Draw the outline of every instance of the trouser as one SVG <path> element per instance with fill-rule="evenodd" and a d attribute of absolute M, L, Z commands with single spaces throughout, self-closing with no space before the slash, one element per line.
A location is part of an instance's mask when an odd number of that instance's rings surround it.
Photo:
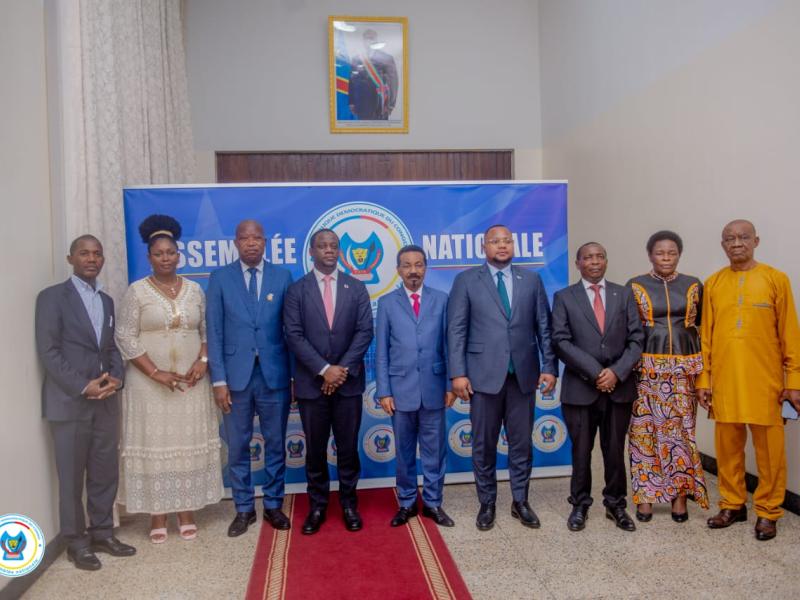
<path fill-rule="evenodd" d="M 625 467 L 625 439 L 631 415 L 631 403 L 614 403 L 607 394 L 603 394 L 592 404 L 584 406 L 562 404 L 562 411 L 572 443 L 572 469 L 569 503 L 575 506 L 590 506 L 593 501 L 591 494 L 592 481 L 591 466 L 591 458 L 595 437 L 599 429 L 604 469 L 605 486 L 602 492 L 604 506 L 611 508 L 626 508 L 627 478 Z"/>
<path fill-rule="evenodd" d="M 404 411 L 396 410 L 392 417 L 396 448 L 396 471 L 398 498 L 401 507 L 411 507 L 417 500 L 417 463 L 416 450 L 418 442 L 423 475 L 423 501 L 426 506 L 439 507 L 442 503 L 445 472 L 446 445 L 445 436 L 445 408 L 427 409 L 421 406 L 417 411 Z"/>
<path fill-rule="evenodd" d="M 523 502 L 528 500 L 530 476 L 532 465 L 532 435 L 535 394 L 523 394 L 515 375 L 509 374 L 498 394 L 489 394 L 476 391 L 471 398 L 470 407 L 470 415 L 473 437 L 472 458 L 478 498 L 481 504 L 494 503 L 497 495 L 496 463 L 497 447 L 501 426 L 505 425 L 508 442 L 508 464 L 512 495 L 514 502 Z"/>
<path fill-rule="evenodd" d="M 119 467 L 118 449 L 119 441 L 119 415 L 98 405 L 89 420 L 61 421 L 50 421 L 50 427 L 53 438 L 59 485 L 59 512 L 61 533 L 70 548 L 74 550 L 87 547 L 91 541 L 111 537 L 113 526 L 113 507 L 118 487 Z M 84 481 L 86 488 L 87 502 L 86 511 L 89 517 L 89 525 L 87 533 L 83 502 Z"/>
<path fill-rule="evenodd" d="M 251 478 L 251 455 L 250 446 L 253 434 L 253 420 L 256 413 L 259 417 L 260 428 L 264 441 L 264 462 L 265 482 L 262 488 L 264 509 L 280 508 L 283 503 L 285 480 L 285 441 L 290 401 L 289 388 L 275 390 L 268 388 L 262 374 L 260 367 L 256 364 L 249 383 L 243 391 L 231 391 L 231 412 L 222 416 L 228 447 L 228 470 L 236 512 L 252 512 L 255 507 L 255 496 Z"/>
<path fill-rule="evenodd" d="M 772 425 L 768 426 L 749 424 L 715 422 L 715 444 L 717 456 L 719 489 L 721 497 L 719 504 L 721 509 L 738 509 L 746 505 L 747 493 L 745 479 L 745 445 L 747 437 L 747 428 L 749 426 L 755 451 L 758 473 L 758 485 L 753 495 L 753 504 L 757 516 L 775 520 L 783 516 L 782 504 L 785 496 L 787 475 L 783 425 Z"/>
<path fill-rule="evenodd" d="M 359 444 L 359 433 L 362 411 L 362 396 L 345 396 L 337 393 L 310 399 L 299 399 L 298 402 L 303 429 L 307 442 L 306 469 L 307 487 L 311 509 L 325 509 L 328 503 L 329 493 L 329 472 L 327 458 L 327 450 L 330 433 L 332 429 L 337 451 L 337 467 L 339 482 L 339 495 L 340 503 L 343 508 L 357 508 L 356 490 L 360 473 Z"/>

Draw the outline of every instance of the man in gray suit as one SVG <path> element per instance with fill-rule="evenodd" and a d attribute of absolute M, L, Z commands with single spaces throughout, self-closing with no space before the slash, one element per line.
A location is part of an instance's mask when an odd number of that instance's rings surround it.
<path fill-rule="evenodd" d="M 551 314 L 543 284 L 536 273 L 512 265 L 514 246 L 510 230 L 502 225 L 493 225 L 485 232 L 483 246 L 487 263 L 464 271 L 456 277 L 450 294 L 447 312 L 449 361 L 453 393 L 471 404 L 470 415 L 473 437 L 472 458 L 480 509 L 475 523 L 479 530 L 490 530 L 494 525 L 497 489 L 496 472 L 496 451 L 501 425 L 505 425 L 509 448 L 508 458 L 513 502 L 510 514 L 527 527 L 538 528 L 541 523 L 528 503 L 529 483 L 532 464 L 532 431 L 536 388 L 540 387 L 544 393 L 552 392 L 556 381 L 556 360 L 551 344 L 550 322 Z"/>
<path fill-rule="evenodd" d="M 104 262 L 102 244 L 92 235 L 83 235 L 72 242 L 67 260 L 73 269 L 73 275 L 67 281 L 43 290 L 37 297 L 35 317 L 37 351 L 45 372 L 42 394 L 43 416 L 49 420 L 54 443 L 59 485 L 59 509 L 61 533 L 68 545 L 67 556 L 79 569 L 96 570 L 102 566 L 94 552 L 105 552 L 115 556 L 132 556 L 137 550 L 113 537 L 113 509 L 118 483 L 119 403 L 117 392 L 122 386 L 123 362 L 114 340 L 114 301 L 101 290 L 97 279 Z M 87 532 L 82 498 L 85 478 L 90 525 Z"/>
<path fill-rule="evenodd" d="M 555 293 L 553 309 L 553 340 L 557 354 L 565 366 L 561 392 L 562 411 L 572 443 L 572 471 L 569 501 L 573 508 L 566 523 L 571 532 L 584 529 L 591 501 L 591 452 L 599 428 L 605 475 L 603 498 L 607 517 L 624 531 L 635 531 L 635 524 L 625 510 L 627 485 L 624 455 L 625 438 L 630 418 L 632 402 L 637 396 L 636 378 L 632 372 L 641 357 L 644 335 L 636 304 L 630 289 L 605 280 L 607 261 L 605 249 L 599 243 L 589 242 L 578 248 L 575 264 L 581 275 L 581 281 Z"/>

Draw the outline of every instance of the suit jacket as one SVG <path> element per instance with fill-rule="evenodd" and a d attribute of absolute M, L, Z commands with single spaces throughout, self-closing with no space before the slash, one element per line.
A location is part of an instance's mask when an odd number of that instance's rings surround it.
<path fill-rule="evenodd" d="M 566 365 L 561 385 L 561 403 L 571 405 L 590 405 L 601 395 L 594 382 L 602 369 L 609 367 L 620 381 L 610 395 L 613 402 L 628 403 L 636 399 L 636 378 L 631 375 L 641 356 L 644 334 L 634 298 L 631 289 L 606 281 L 605 328 L 601 333 L 588 296 L 581 281 L 555 293 L 553 309 L 553 339 L 558 357 Z"/>
<path fill-rule="evenodd" d="M 213 272 L 208 284 L 206 314 L 209 364 L 212 382 L 225 381 L 231 391 L 243 391 L 251 379 L 256 356 L 258 356 L 260 368 L 267 386 L 274 390 L 288 388 L 290 380 L 290 362 L 286 344 L 282 315 L 285 293 L 292 281 L 290 271 L 265 262 L 259 301 L 256 305 L 248 291 L 242 271 L 241 262 L 238 260 Z"/>
<path fill-rule="evenodd" d="M 94 411 L 101 403 L 108 410 L 115 414 L 119 412 L 119 394 L 114 394 L 102 402 L 85 398 L 81 393 L 90 380 L 106 372 L 122 381 L 124 374 L 123 361 L 114 340 L 114 304 L 111 297 L 101 291 L 103 307 L 103 322 L 99 345 L 94 329 L 82 300 L 72 281 L 68 280 L 62 283 L 45 289 L 37 296 L 35 316 L 35 328 L 37 352 L 45 372 L 42 393 L 43 416 L 51 421 L 90 420 Z"/>
<path fill-rule="evenodd" d="M 337 389 L 341 395 L 357 395 L 363 393 L 365 387 L 364 356 L 373 338 L 373 319 L 370 299 L 365 284 L 342 272 L 338 272 L 333 327 L 329 327 L 320 290 L 313 270 L 289 287 L 286 295 L 283 313 L 288 345 L 296 360 L 294 390 L 296 397 L 309 399 L 320 397 L 323 380 L 319 373 L 326 364 L 343 366 L 349 369 L 347 380 Z"/>
<path fill-rule="evenodd" d="M 415 316 L 406 291 L 402 286 L 378 300 L 376 344 L 376 394 L 378 398 L 393 396 L 397 410 L 410 412 L 417 410 L 422 406 L 427 409 L 439 409 L 444 407 L 444 394 L 448 387 L 446 360 L 446 312 L 448 295 L 443 292 L 424 285 L 422 292 L 419 317 Z"/>
<path fill-rule="evenodd" d="M 489 394 L 497 394 L 501 389 L 507 376 L 509 360 L 511 356 L 521 391 L 527 395 L 536 389 L 540 372 L 557 375 L 556 361 L 551 342 L 551 313 L 544 287 L 537 273 L 512 265 L 513 285 L 511 303 L 511 318 L 506 317 L 496 285 L 487 264 L 464 271 L 456 277 L 450 294 L 448 306 L 448 344 L 450 377 L 469 376 L 473 390 Z"/>

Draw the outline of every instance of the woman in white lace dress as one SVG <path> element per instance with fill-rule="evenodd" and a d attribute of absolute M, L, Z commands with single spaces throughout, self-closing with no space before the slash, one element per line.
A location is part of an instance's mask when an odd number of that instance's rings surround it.
<path fill-rule="evenodd" d="M 167 540 L 167 514 L 177 512 L 180 534 L 183 539 L 195 539 L 197 531 L 193 511 L 220 500 L 222 493 L 220 442 L 216 407 L 208 378 L 205 323 L 205 296 L 199 285 L 176 274 L 179 257 L 176 243 L 181 233 L 180 225 L 171 216 L 151 215 L 140 226 L 140 233 L 147 246 L 153 274 L 132 284 L 126 292 L 118 312 L 116 341 L 124 358 L 128 360 L 123 396 L 122 475 L 120 498 L 129 513 L 151 513 L 151 542 L 161 543 Z"/>

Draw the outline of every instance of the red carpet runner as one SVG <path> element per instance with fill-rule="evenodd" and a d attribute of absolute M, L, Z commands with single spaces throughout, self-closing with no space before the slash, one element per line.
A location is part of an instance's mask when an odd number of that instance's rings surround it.
<path fill-rule="evenodd" d="M 308 496 L 304 494 L 287 496 L 284 507 L 292 522 L 292 530 L 279 532 L 267 525 L 262 525 L 246 596 L 247 600 L 310 599 L 377 599 L 382 600 L 469 599 L 470 595 L 435 523 L 420 516 L 412 519 L 407 526 L 393 528 L 388 525 L 398 506 L 393 489 L 359 490 L 359 510 L 364 522 L 364 529 L 355 533 L 345 530 L 336 494 L 332 493 L 326 521 L 318 533 L 310 536 L 302 535 L 301 528 L 308 511 Z"/>

